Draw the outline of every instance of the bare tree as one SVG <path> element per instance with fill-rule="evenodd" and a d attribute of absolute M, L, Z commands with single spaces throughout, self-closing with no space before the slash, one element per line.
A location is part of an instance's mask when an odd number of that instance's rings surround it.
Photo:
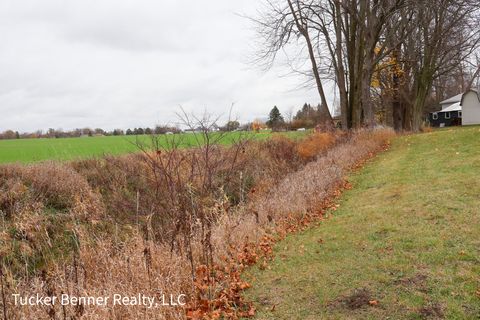
<path fill-rule="evenodd" d="M 267 66 L 270 66 L 276 58 L 279 51 L 284 49 L 296 39 L 300 38 L 304 39 L 307 51 L 307 55 L 311 66 L 311 73 L 316 85 L 320 98 L 322 107 L 326 116 L 323 122 L 331 122 L 332 118 L 331 114 L 328 108 L 328 104 L 324 89 L 323 80 L 320 71 L 320 66 L 321 57 L 318 53 L 319 44 L 317 35 L 311 35 L 310 20 L 308 14 L 302 1 L 298 0 L 275 1 L 267 0 L 267 9 L 263 12 L 259 18 L 250 18 L 257 26 L 258 34 L 262 39 L 264 45 L 259 51 L 259 58 L 255 62 L 263 62 L 267 61 Z"/>

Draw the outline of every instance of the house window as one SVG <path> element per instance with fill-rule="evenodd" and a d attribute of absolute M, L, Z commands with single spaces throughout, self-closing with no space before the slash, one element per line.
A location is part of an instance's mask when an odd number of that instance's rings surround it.
<path fill-rule="evenodd" d="M 433 120 L 437 120 L 438 118 L 438 112 L 437 114 L 436 112 L 432 114 L 432 118 Z"/>
<path fill-rule="evenodd" d="M 458 117 L 461 118 L 462 116 L 462 111 L 458 111 Z"/>
<path fill-rule="evenodd" d="M 451 116 L 450 112 L 445 112 L 445 119 L 450 119 L 451 117 Z"/>

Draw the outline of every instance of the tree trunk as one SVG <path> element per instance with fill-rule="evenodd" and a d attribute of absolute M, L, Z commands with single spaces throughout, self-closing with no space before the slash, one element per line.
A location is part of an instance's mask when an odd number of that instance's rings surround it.
<path fill-rule="evenodd" d="M 352 28 L 354 32 L 350 36 L 356 38 L 352 39 L 351 51 L 349 54 L 349 58 L 352 62 L 350 71 L 349 72 L 351 77 L 350 84 L 350 105 L 352 116 L 352 127 L 357 128 L 361 128 L 363 119 L 362 112 L 361 98 L 362 94 L 362 81 L 361 76 L 363 68 L 363 52 L 364 48 L 362 39 L 363 35 L 356 21 L 352 21 Z"/>
<path fill-rule="evenodd" d="M 371 65 L 372 61 L 369 56 L 364 62 L 364 67 L 362 71 L 361 79 L 362 85 L 362 100 L 363 124 L 371 129 L 374 125 L 374 114 L 373 105 L 371 97 L 371 89 L 372 69 Z"/>
<path fill-rule="evenodd" d="M 288 0 L 288 4 L 296 25 L 299 32 L 304 38 L 306 42 L 312 69 L 316 84 L 318 92 L 320 96 L 321 100 L 321 106 L 326 109 L 326 119 L 323 119 L 323 122 L 332 122 L 332 118 L 330 110 L 328 109 L 328 105 L 319 73 L 314 50 L 310 37 L 306 23 L 302 17 L 300 10 L 297 12 L 293 6 L 292 1 Z"/>
<path fill-rule="evenodd" d="M 342 43 L 342 36 L 343 32 L 342 29 L 342 25 L 341 6 L 339 1 L 335 1 L 335 15 L 334 19 L 335 23 L 336 45 L 335 49 L 336 63 L 337 82 L 339 90 L 340 104 L 341 116 L 341 120 L 342 128 L 347 129 L 351 128 L 352 124 L 352 117 L 350 111 L 348 107 L 348 96 L 346 80 L 345 69 L 343 62 Z"/>
<path fill-rule="evenodd" d="M 428 88 L 429 87 L 422 84 L 418 89 L 412 108 L 411 129 L 412 131 L 416 132 L 420 131 L 423 121 L 423 113 L 426 100 L 429 92 Z"/>
<path fill-rule="evenodd" d="M 307 32 L 304 36 L 304 37 L 307 43 L 307 47 L 309 52 L 310 59 L 312 67 L 312 71 L 314 75 L 317 87 L 317 89 L 321 99 L 321 106 L 326 110 L 323 110 L 326 117 L 326 118 L 321 120 L 324 122 L 332 122 L 332 118 L 330 110 L 328 109 L 328 105 L 321 80 L 318 69 L 312 44 Z"/>

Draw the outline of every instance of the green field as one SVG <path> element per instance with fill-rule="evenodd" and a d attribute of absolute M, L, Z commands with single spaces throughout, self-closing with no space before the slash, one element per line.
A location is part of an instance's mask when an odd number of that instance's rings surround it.
<path fill-rule="evenodd" d="M 151 136 L 110 136 L 71 138 L 61 138 L 57 139 L 53 138 L 4 140 L 0 140 L 0 163 L 8 163 L 17 162 L 26 163 L 47 160 L 67 160 L 129 153 L 138 152 L 137 141 L 146 144 L 151 143 Z M 242 138 L 265 139 L 272 136 L 271 132 L 266 131 L 258 133 L 244 132 L 234 132 L 226 134 L 220 142 L 224 144 L 229 144 Z M 193 134 L 179 134 L 175 135 L 161 135 L 157 136 L 159 142 L 163 145 L 167 145 L 167 140 L 175 139 L 181 142 L 182 147 L 191 147 L 197 145 L 195 135 Z M 304 132 L 288 132 L 287 135 L 291 137 L 296 137 L 305 134 Z M 198 134 L 196 138 L 201 138 Z"/>
<path fill-rule="evenodd" d="M 266 270 L 253 269 L 245 276 L 253 286 L 247 297 L 254 301 L 258 310 L 257 319 L 480 319 L 480 127 L 465 127 L 397 137 L 389 151 L 378 156 L 361 170 L 350 177 L 354 188 L 343 194 L 339 207 L 328 220 L 306 231 L 289 236 L 275 247 L 275 259 Z"/>

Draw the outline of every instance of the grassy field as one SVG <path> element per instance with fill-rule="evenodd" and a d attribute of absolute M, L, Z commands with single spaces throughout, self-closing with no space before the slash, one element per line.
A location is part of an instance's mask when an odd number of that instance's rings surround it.
<path fill-rule="evenodd" d="M 143 143 L 150 143 L 152 137 L 148 136 L 102 136 L 100 137 L 66 138 L 54 139 L 29 139 L 7 140 L 0 140 L 0 163 L 20 162 L 25 163 L 46 160 L 67 160 L 107 155 L 112 155 L 129 153 L 138 151 L 138 147 L 135 144 L 137 140 Z M 239 139 L 243 138 L 266 139 L 273 135 L 269 132 L 252 133 L 240 132 L 233 132 L 226 135 L 221 143 L 229 144 Z M 190 147 L 196 145 L 194 134 L 181 134 L 172 136 L 164 135 L 158 136 L 160 143 L 164 145 L 167 143 L 167 139 L 175 138 L 181 140 L 183 147 Z M 294 137 L 306 134 L 303 132 L 288 132 L 287 135 Z"/>
<path fill-rule="evenodd" d="M 254 286 L 247 294 L 256 304 L 259 319 L 480 319 L 480 127 L 441 130 L 430 133 L 399 137 L 394 142 L 390 151 L 383 153 L 349 178 L 354 187 L 342 196 L 339 208 L 323 223 L 304 232 L 289 236 L 275 247 L 276 257 L 268 269 L 261 271 L 254 268 L 245 276 Z"/>

